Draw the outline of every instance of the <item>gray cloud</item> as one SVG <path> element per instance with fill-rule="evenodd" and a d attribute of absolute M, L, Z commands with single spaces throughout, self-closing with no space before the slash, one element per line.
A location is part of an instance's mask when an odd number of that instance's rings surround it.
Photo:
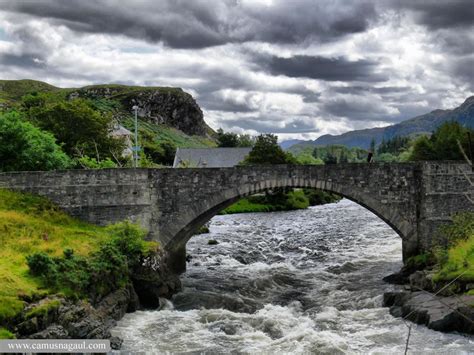
<path fill-rule="evenodd" d="M 255 59 L 264 69 L 274 75 L 284 75 L 290 77 L 301 77 L 331 81 L 353 81 L 374 82 L 385 81 L 389 79 L 384 75 L 376 72 L 377 68 L 377 63 L 372 61 L 364 60 L 351 61 L 342 57 L 330 58 L 319 56 L 297 55 L 287 58 L 272 56 L 267 57 L 259 55 Z"/>
<path fill-rule="evenodd" d="M 226 127 L 231 128 L 237 127 L 246 130 L 253 130 L 264 133 L 302 133 L 317 132 L 320 130 L 314 125 L 314 120 L 302 118 L 289 119 L 283 126 L 275 124 L 275 116 L 267 117 L 261 115 L 257 116 L 226 120 L 224 122 Z"/>
<path fill-rule="evenodd" d="M 323 41 L 353 33 L 362 32 L 369 26 L 370 20 L 377 16 L 373 4 L 366 1 L 349 2 L 344 0 L 337 0 L 328 4 L 316 3 L 310 0 L 287 1 L 283 0 L 276 1 L 269 9 L 261 5 L 246 5 L 234 0 L 215 1 L 195 0 L 164 0 L 160 1 L 146 0 L 131 2 L 126 6 L 111 0 L 94 1 L 72 0 L 18 0 L 14 1 L 0 0 L 0 4 L 4 10 L 44 18 L 54 19 L 56 23 L 66 26 L 75 31 L 89 33 L 105 33 L 123 35 L 155 42 L 161 41 L 172 48 L 201 48 L 230 43 L 239 43 L 253 41 L 294 44 L 310 39 Z"/>
<path fill-rule="evenodd" d="M 42 60 L 33 54 L 18 54 L 20 55 L 7 53 L 5 54 L 0 54 L 0 64 L 7 66 L 14 66 L 24 68 L 44 68 L 46 65 Z"/>
<path fill-rule="evenodd" d="M 398 0 L 396 1 L 387 3 L 399 10 L 409 10 L 413 11 L 417 21 L 431 29 L 455 28 L 467 26 L 471 27 L 474 26 L 474 8 L 472 0 L 415 0 Z"/>
<path fill-rule="evenodd" d="M 385 103 L 374 100 L 367 96 L 362 98 L 358 97 L 342 97 L 326 100 L 323 106 L 324 111 L 338 117 L 346 117 L 358 121 L 397 121 L 398 115 L 394 114 L 389 108 L 391 107 Z"/>

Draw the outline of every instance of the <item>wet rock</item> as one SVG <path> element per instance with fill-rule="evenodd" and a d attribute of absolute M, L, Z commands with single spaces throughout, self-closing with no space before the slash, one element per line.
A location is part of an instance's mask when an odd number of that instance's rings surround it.
<path fill-rule="evenodd" d="M 33 317 L 33 318 L 27 320 L 17 325 L 16 330 L 16 332 L 23 336 L 35 333 L 39 331 L 38 321 L 37 317 Z"/>
<path fill-rule="evenodd" d="M 416 323 L 425 325 L 431 329 L 444 332 L 450 332 L 455 331 L 470 334 L 474 334 L 474 308 L 465 306 L 474 303 L 474 296 L 464 295 L 445 297 L 435 296 L 425 292 L 389 292 L 384 294 L 384 306 L 390 307 L 390 312 L 393 316 L 402 317 Z"/>
<path fill-rule="evenodd" d="M 383 278 L 383 282 L 384 281 L 390 284 L 402 285 L 408 283 L 409 281 L 408 277 L 410 276 L 405 274 L 398 272 L 400 273 L 395 273 L 387 276 Z"/>
<path fill-rule="evenodd" d="M 139 308 L 140 310 L 140 305 L 139 298 L 133 286 L 134 285 L 129 285 L 129 294 L 130 296 L 128 306 L 126 312 L 133 312 L 138 310 Z"/>
<path fill-rule="evenodd" d="M 116 350 L 120 350 L 123 342 L 123 340 L 118 337 L 113 336 L 113 337 L 110 338 L 110 343 L 111 349 Z"/>
<path fill-rule="evenodd" d="M 220 243 L 216 240 L 212 239 L 210 240 L 208 240 L 208 245 L 216 245 Z"/>
<path fill-rule="evenodd" d="M 125 314 L 129 304 L 130 300 L 130 293 L 129 288 L 122 288 L 110 294 L 103 299 L 96 308 L 98 313 L 98 317 L 104 318 L 109 317 L 118 320 Z"/>
<path fill-rule="evenodd" d="M 409 282 L 411 289 L 411 290 L 416 291 L 423 290 L 432 291 L 432 284 L 431 280 L 424 271 L 417 271 L 415 272 L 409 276 Z"/>
<path fill-rule="evenodd" d="M 30 339 L 65 339 L 69 338 L 69 335 L 67 331 L 62 326 L 58 325 L 52 325 L 40 332 L 32 334 L 27 337 Z"/>
<path fill-rule="evenodd" d="M 161 263 L 156 269 L 145 265 L 140 266 L 134 271 L 132 279 L 134 288 L 138 296 L 141 306 L 148 308 L 158 308 L 160 304 L 159 299 L 160 297 L 171 298 L 172 295 L 181 290 L 181 283 L 178 276 L 170 272 L 166 267 L 164 263 Z"/>

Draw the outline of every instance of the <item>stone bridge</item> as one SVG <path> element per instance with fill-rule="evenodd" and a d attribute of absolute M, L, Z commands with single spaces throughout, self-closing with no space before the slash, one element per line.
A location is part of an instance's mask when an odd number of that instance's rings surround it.
<path fill-rule="evenodd" d="M 197 229 L 220 211 L 243 197 L 278 187 L 315 188 L 339 194 L 365 207 L 383 220 L 397 232 L 402 239 L 404 259 L 429 249 L 437 243 L 446 243 L 436 231 L 440 224 L 449 223 L 453 214 L 461 211 L 474 210 L 474 206 L 469 199 L 474 190 L 470 181 L 474 181 L 474 171 L 466 164 L 451 162 L 421 162 L 409 163 L 343 164 L 319 166 L 255 166 L 228 168 L 175 169 L 119 169 L 0 173 L 0 187 L 29 192 L 45 196 L 55 202 L 71 215 L 90 222 L 102 225 L 127 219 L 137 222 L 149 230 L 151 238 L 160 242 L 170 256 L 171 267 L 178 272 L 185 269 L 185 245 Z"/>

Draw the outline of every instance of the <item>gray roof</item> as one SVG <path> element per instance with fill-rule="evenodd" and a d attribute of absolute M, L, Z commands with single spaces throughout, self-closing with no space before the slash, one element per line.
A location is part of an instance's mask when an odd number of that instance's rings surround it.
<path fill-rule="evenodd" d="M 251 150 L 251 148 L 178 148 L 175 157 L 173 167 L 201 167 L 199 168 L 208 167 L 232 167 L 239 164 Z"/>

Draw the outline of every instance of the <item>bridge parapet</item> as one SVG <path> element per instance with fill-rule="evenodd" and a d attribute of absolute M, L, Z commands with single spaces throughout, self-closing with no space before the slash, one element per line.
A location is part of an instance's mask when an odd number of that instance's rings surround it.
<path fill-rule="evenodd" d="M 160 242 L 171 253 L 176 253 L 182 260 L 184 246 L 197 228 L 223 209 L 243 197 L 277 187 L 316 188 L 337 193 L 352 200 L 370 210 L 391 226 L 402 237 L 404 259 L 425 250 L 429 250 L 436 243 L 442 243 L 436 231 L 440 224 L 449 223 L 453 213 L 472 210 L 474 206 L 464 194 L 474 192 L 469 180 L 474 181 L 474 175 L 469 165 L 453 162 L 422 162 L 418 163 L 405 163 L 343 164 L 319 166 L 251 166 L 227 168 L 171 169 L 119 169 L 0 173 L 0 187 L 31 192 L 48 197 L 73 216 L 101 225 L 128 219 L 139 223 L 150 231 L 150 237 Z"/>

